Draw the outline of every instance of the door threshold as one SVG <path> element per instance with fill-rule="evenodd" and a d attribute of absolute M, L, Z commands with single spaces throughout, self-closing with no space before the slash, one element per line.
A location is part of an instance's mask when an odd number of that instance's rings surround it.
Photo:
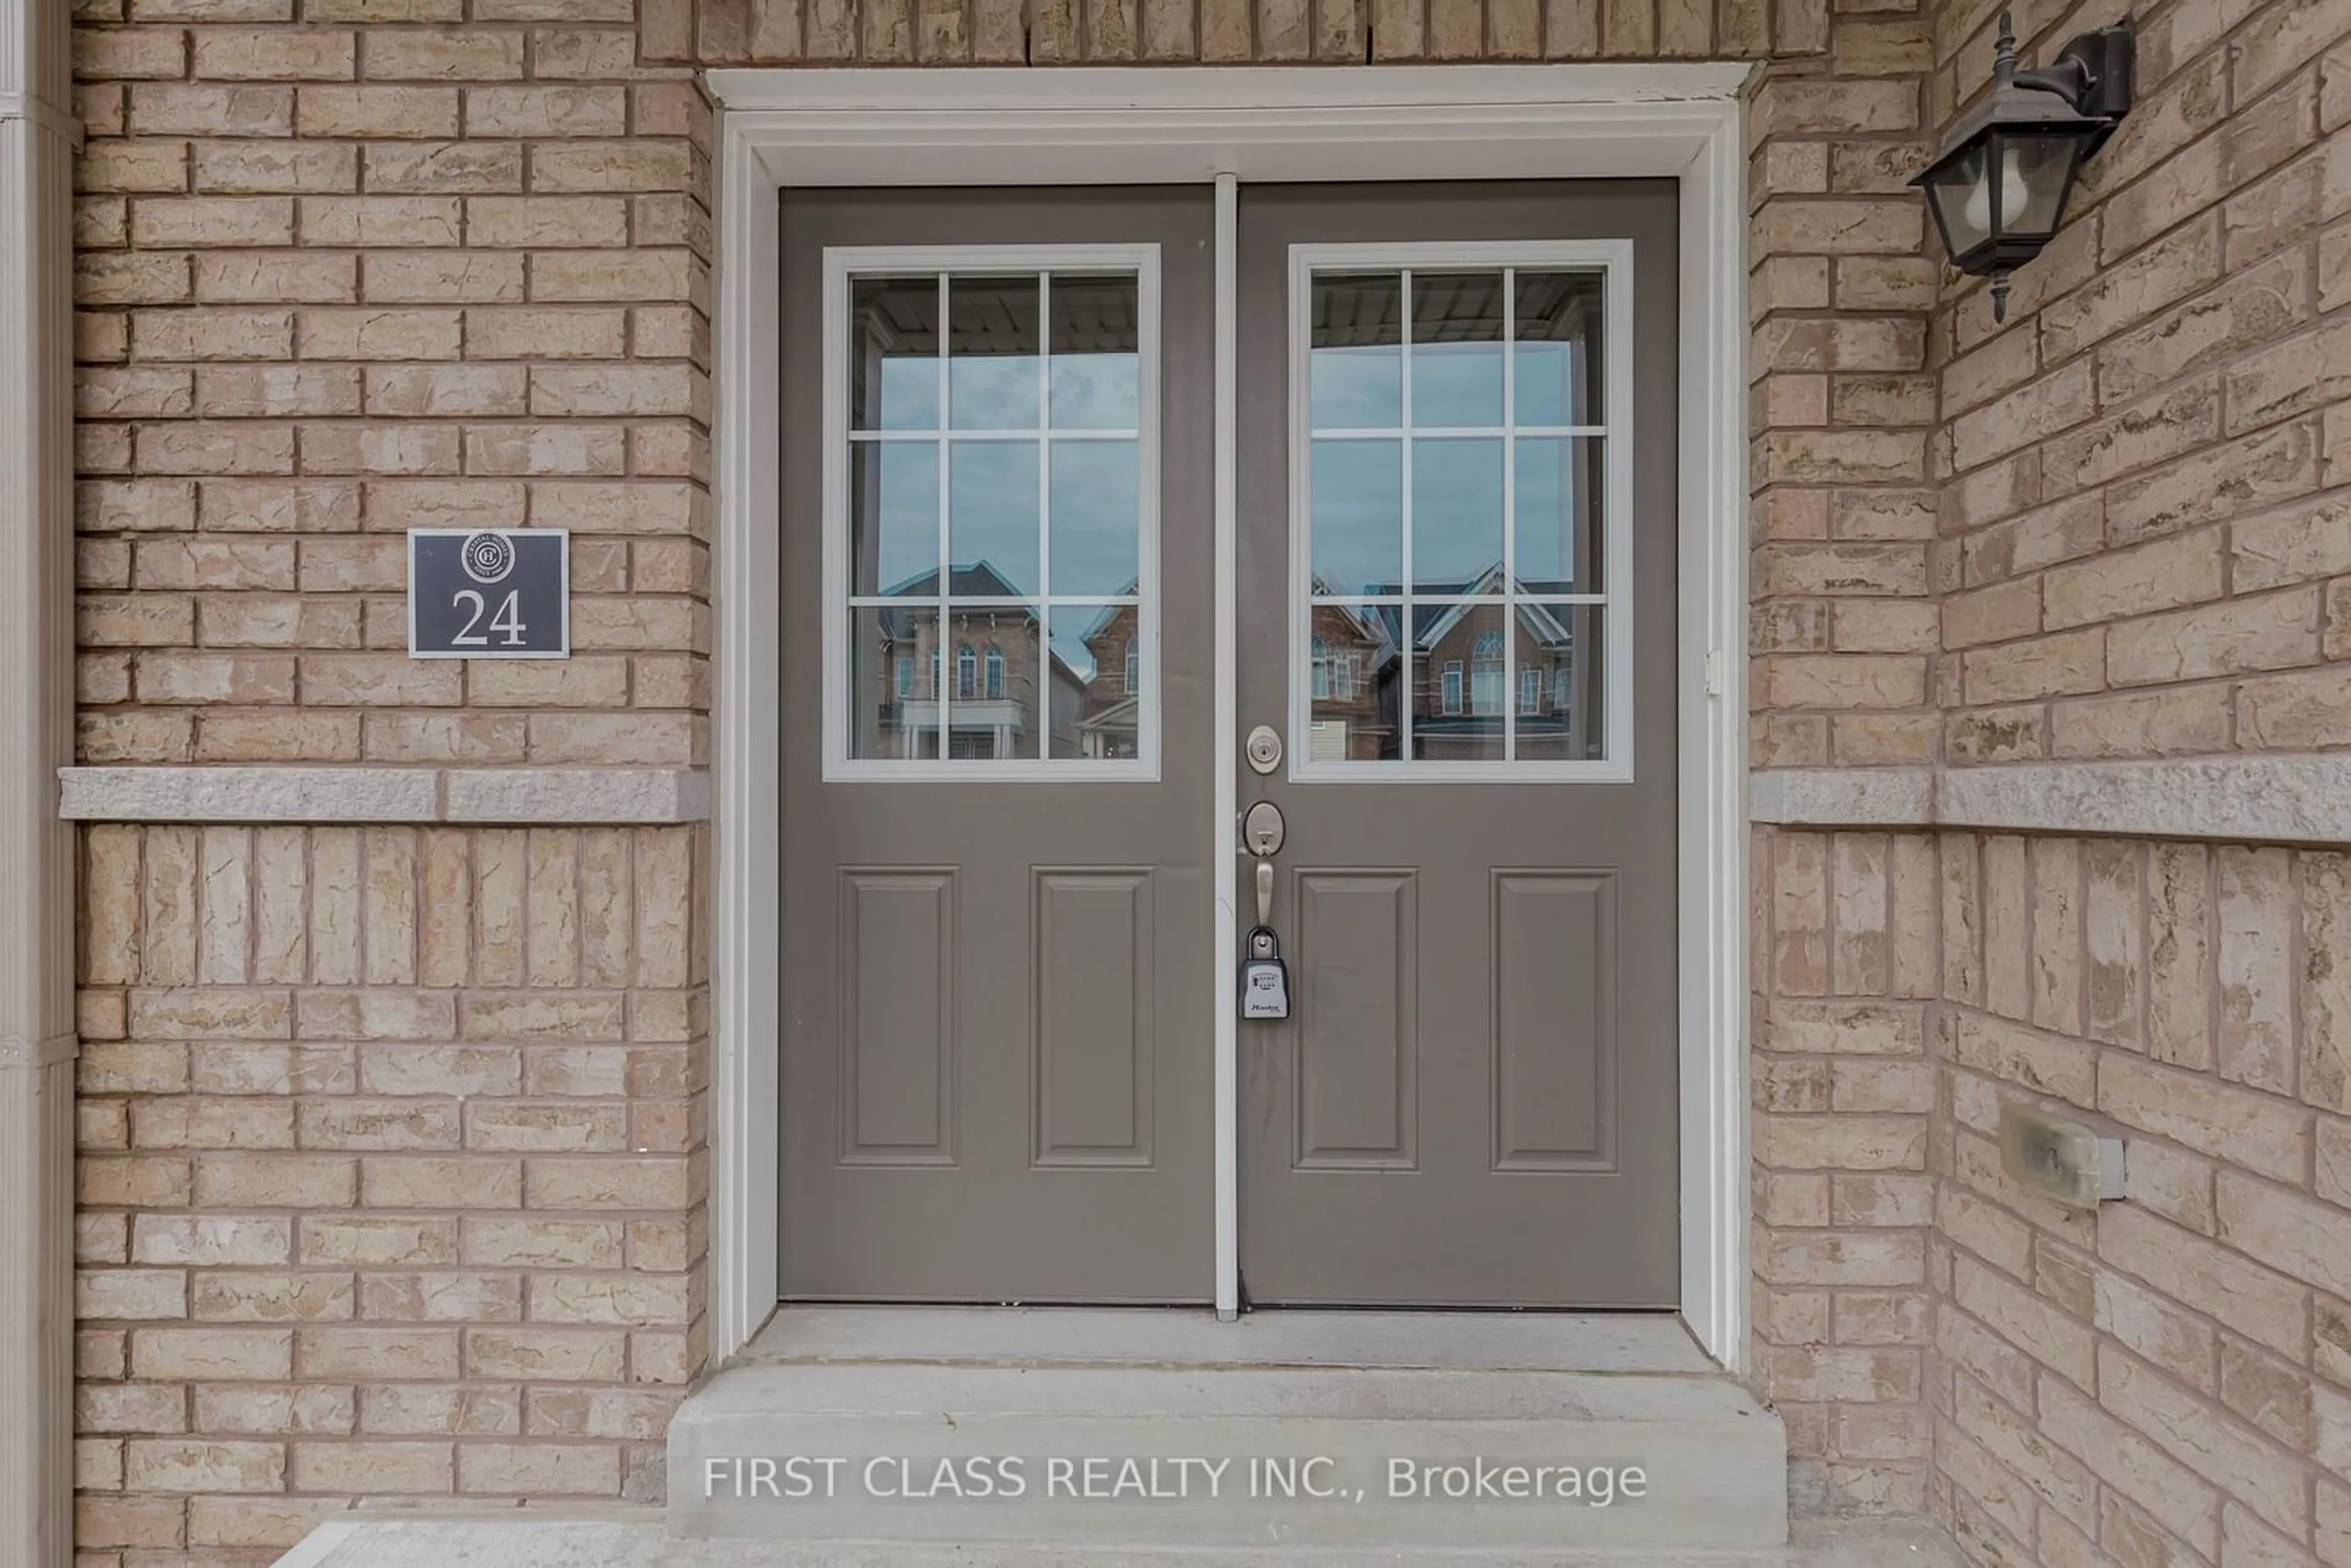
<path fill-rule="evenodd" d="M 1712 1376 L 1720 1373 L 1676 1313 L 1277 1309 L 1221 1322 L 1207 1310 L 1181 1308 L 789 1305 L 778 1310 L 736 1359 L 737 1364 L 838 1364 L 1252 1367 L 1301 1367 L 1568 1372 L 1602 1375 Z"/>

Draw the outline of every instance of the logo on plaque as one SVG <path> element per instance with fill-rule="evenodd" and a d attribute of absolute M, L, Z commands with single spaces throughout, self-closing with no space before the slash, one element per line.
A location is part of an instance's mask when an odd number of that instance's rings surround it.
<path fill-rule="evenodd" d="M 563 658 L 569 656 L 569 531 L 555 529 L 418 529 L 409 531 L 409 653 L 413 658 Z"/>

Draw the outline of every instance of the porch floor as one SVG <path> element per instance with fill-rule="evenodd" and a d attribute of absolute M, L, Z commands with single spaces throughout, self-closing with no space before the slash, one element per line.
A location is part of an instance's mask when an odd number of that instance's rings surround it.
<path fill-rule="evenodd" d="M 1959 1553 L 1939 1532 L 1919 1522 L 1798 1522 L 1784 1548 L 1715 1552 L 1663 1552 L 1646 1548 L 1539 1556 L 1481 1552 L 1241 1551 L 1213 1552 L 989 1549 L 840 1542 L 801 1547 L 769 1542 L 678 1539 L 665 1534 L 657 1513 L 632 1511 L 588 1519 L 501 1516 L 444 1520 L 360 1519 L 326 1524 L 279 1562 L 278 1568 L 1964 1568 Z"/>

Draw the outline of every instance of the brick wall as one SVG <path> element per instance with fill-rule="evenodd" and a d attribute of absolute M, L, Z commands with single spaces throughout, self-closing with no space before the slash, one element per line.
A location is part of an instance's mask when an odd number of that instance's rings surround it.
<path fill-rule="evenodd" d="M 2270 848 L 1952 834 L 1943 841 L 1943 998 L 1937 1030 L 1946 1116 L 1935 1136 L 1938 1510 L 1982 1563 L 2351 1564 L 2351 856 Z M 2001 1173 L 1998 1106 L 2009 1100 L 2102 1113 L 2127 1134 L 2128 1198 L 2090 1216 L 2034 1198 Z"/>
<path fill-rule="evenodd" d="M 707 894 L 701 830 L 459 830 L 118 826 L 85 832 L 79 1136 L 78 1531 L 86 1564 L 128 1563 L 260 1563 L 352 1499 L 660 1496 L 666 1418 L 703 1359 L 705 962 L 697 912 Z"/>
<path fill-rule="evenodd" d="M 1928 1488 L 1928 1360 L 1934 1316 L 1927 1266 L 1933 1203 L 1928 1155 L 1937 1081 L 1927 1041 L 1938 980 L 1935 840 L 1926 834 L 1781 832 L 1757 835 L 1760 863 L 1750 967 L 1760 993 L 1753 1014 L 1756 1374 L 1787 1423 L 1792 1454 L 1792 1504 L 1802 1512 L 1926 1512 Z"/>
<path fill-rule="evenodd" d="M 82 757 L 86 762 L 695 763 L 706 750 L 707 110 L 684 72 L 637 67 L 632 0 L 346 1 L 289 0 L 76 0 L 78 103 L 89 133 L 78 180 Z M 414 664 L 404 658 L 403 529 L 525 523 L 574 529 L 574 658 L 562 664 Z"/>
<path fill-rule="evenodd" d="M 1938 747 L 1932 261 L 1907 176 L 1924 159 L 1933 42 L 1920 0 L 73 0 L 85 152 L 79 223 L 83 760 L 115 763 L 701 763 L 706 748 L 707 117 L 694 63 L 1750 58 L 1769 61 L 1752 106 L 1755 754 L 1760 764 L 1922 763 Z M 262 1563 L 319 1508 L 434 1493 L 554 1496 L 652 1490 L 659 1410 L 698 1363 L 700 972 L 676 977 L 671 931 L 707 915 L 691 833 L 159 827 L 91 830 L 86 838 L 84 1568 Z M 1928 840 L 1790 834 L 1758 841 L 1759 1366 L 1789 1413 L 1806 1506 L 1903 1510 L 1926 1504 L 1924 982 L 1917 920 Z M 576 658 L 565 665 L 413 665 L 401 656 L 399 533 L 409 527 L 523 521 L 575 530 Z"/>
<path fill-rule="evenodd" d="M 1935 320 L 1949 469 L 1942 547 L 1945 753 L 1952 765 L 2313 749 L 2351 740 L 2351 5 L 2311 0 L 2174 0 L 2140 16 L 2140 102 L 2114 141 L 2086 168 L 2068 226 L 2038 262 L 2018 273 L 2008 323 L 1994 324 L 1983 285 L 1949 290 Z M 1949 3 L 1938 18 L 1938 102 L 1985 81 L 1991 5 Z M 2043 51 L 2126 8 L 2097 3 L 2028 7 Z"/>
<path fill-rule="evenodd" d="M 1932 1044 L 1943 1077 L 1935 1129 L 1935 1504 L 1977 1562 L 2005 1564 L 2351 1564 L 2351 861 L 2275 847 L 1947 833 L 1940 843 L 1943 963 Z M 2351 735 L 2351 6 L 2341 0 L 2179 0 L 2141 8 L 2139 107 L 2087 172 L 2067 230 L 2018 278 L 2009 322 L 1994 324 L 1982 285 L 1953 278 L 1934 322 L 1943 413 L 1941 755 L 1953 767 L 2342 747 Z M 2001 1174 L 1996 1143 L 1999 1103 L 2012 1098 L 2110 1117 L 2129 1137 L 2130 1197 L 2088 1217 L 2033 1199 Z M 1952 0 L 1936 16 L 1938 114 L 1987 79 L 1991 4 Z M 2040 53 L 2122 5 L 2021 6 Z"/>

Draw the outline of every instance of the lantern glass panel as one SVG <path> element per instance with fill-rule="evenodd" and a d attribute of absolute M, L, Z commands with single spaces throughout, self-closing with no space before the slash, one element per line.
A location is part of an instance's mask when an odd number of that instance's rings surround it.
<path fill-rule="evenodd" d="M 2001 160 L 2005 171 L 2001 221 L 2003 235 L 2047 237 L 2056 230 L 2083 144 L 2081 138 L 2063 131 L 2003 139 Z"/>
<path fill-rule="evenodd" d="M 1942 230 L 1947 250 L 1956 259 L 1965 256 L 1992 237 L 1985 170 L 1989 162 L 1985 145 L 1978 142 L 1934 171 L 1928 176 L 1928 191 L 1938 225 Z"/>

